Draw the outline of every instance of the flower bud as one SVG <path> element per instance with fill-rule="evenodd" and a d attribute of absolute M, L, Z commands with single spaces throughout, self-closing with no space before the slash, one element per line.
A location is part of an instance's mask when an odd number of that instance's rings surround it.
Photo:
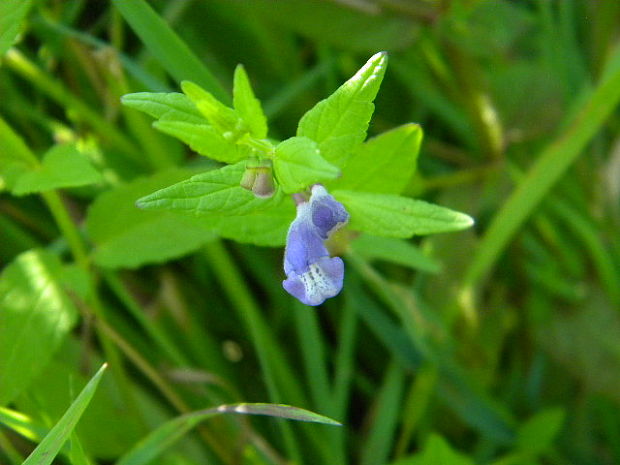
<path fill-rule="evenodd" d="M 272 172 L 272 168 L 269 166 L 247 166 L 240 182 L 240 186 L 245 189 L 252 191 L 256 197 L 263 198 L 270 198 L 275 192 L 275 184 Z"/>

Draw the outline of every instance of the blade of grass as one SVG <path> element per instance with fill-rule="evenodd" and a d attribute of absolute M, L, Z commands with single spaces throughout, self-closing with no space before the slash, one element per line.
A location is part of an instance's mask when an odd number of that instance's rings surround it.
<path fill-rule="evenodd" d="M 253 404 L 243 403 L 239 404 L 225 405 L 190 413 L 176 418 L 165 423 L 152 432 L 142 440 L 132 449 L 124 455 L 117 461 L 115 465 L 145 465 L 151 462 L 168 448 L 176 442 L 199 423 L 215 416 L 227 413 L 249 415 L 264 415 L 300 421 L 322 423 L 332 425 L 341 425 L 334 420 L 306 410 L 290 406 L 278 404 L 265 404 L 259 403 Z"/>
<path fill-rule="evenodd" d="M 143 155 L 140 149 L 131 141 L 113 124 L 107 121 L 96 111 L 92 109 L 81 100 L 68 91 L 59 81 L 48 75 L 38 68 L 22 54 L 15 49 L 11 49 L 6 55 L 5 60 L 7 66 L 28 81 L 29 85 L 37 87 L 50 98 L 68 110 L 72 110 L 71 114 L 92 126 L 102 138 L 114 144 L 135 161 L 143 161 Z"/>
<path fill-rule="evenodd" d="M 364 443 L 360 461 L 361 465 L 381 465 L 387 463 L 393 442 L 399 415 L 401 411 L 401 402 L 404 380 L 404 370 L 396 363 L 392 362 L 387 369 L 383 383 L 380 390 L 376 404 L 373 409 L 374 417 L 372 424 L 372 428 Z"/>
<path fill-rule="evenodd" d="M 567 130 L 542 152 L 526 176 L 493 219 L 476 252 L 464 276 L 461 297 L 464 308 L 470 308 L 473 288 L 489 272 L 517 231 L 540 203 L 544 197 L 582 152 L 586 145 L 599 130 L 620 100 L 620 69 L 599 85 Z"/>
<path fill-rule="evenodd" d="M 113 3 L 153 55 L 178 83 L 187 79 L 200 85 L 210 92 L 224 103 L 229 103 L 230 96 L 211 72 L 196 56 L 189 48 L 155 11 L 143 0 L 113 0 Z"/>
<path fill-rule="evenodd" d="M 65 442 L 69 437 L 80 418 L 90 402 L 108 364 L 104 364 L 93 377 L 84 388 L 62 417 L 24 462 L 23 465 L 47 465 L 51 464 Z"/>

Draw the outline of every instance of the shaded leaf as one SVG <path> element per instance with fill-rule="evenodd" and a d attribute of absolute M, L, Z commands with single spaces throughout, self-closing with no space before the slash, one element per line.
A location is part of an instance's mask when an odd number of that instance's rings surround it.
<path fill-rule="evenodd" d="M 76 309 L 61 287 L 62 264 L 56 256 L 40 249 L 22 253 L 15 261 L 5 268 L 0 278 L 0 371 L 2 378 L 0 385 L 0 405 L 5 405 L 13 400 L 49 363 L 52 356 L 75 323 L 77 316 Z"/>
<path fill-rule="evenodd" d="M 24 174 L 32 170 L 38 163 L 36 156 L 32 153 L 23 140 L 1 117 L 0 120 L 0 189 L 7 188 L 10 190 L 14 189 L 18 179 Z"/>
<path fill-rule="evenodd" d="M 437 273 L 440 269 L 440 264 L 424 253 L 411 243 L 401 239 L 386 237 L 381 237 L 365 234 L 352 242 L 352 248 L 366 258 L 377 259 L 404 266 L 432 273 Z"/>
<path fill-rule="evenodd" d="M 101 182 L 103 178 L 86 157 L 72 144 L 56 145 L 45 154 L 39 166 L 29 172 L 23 174 L 17 179 L 13 193 L 17 195 L 21 195 L 49 191 L 55 189 L 82 186 Z"/>
<path fill-rule="evenodd" d="M 100 195 L 89 208 L 86 223 L 88 233 L 95 244 L 94 259 L 100 266 L 115 268 L 133 268 L 152 263 L 160 263 L 192 252 L 214 237 L 210 224 L 203 219 L 168 211 L 142 211 L 136 207 L 136 200 L 147 193 L 187 177 L 191 173 L 182 169 L 158 173 L 150 178 L 136 180 Z"/>
<path fill-rule="evenodd" d="M 550 408 L 537 413 L 520 426 L 517 432 L 517 447 L 524 452 L 530 455 L 536 455 L 544 451 L 550 447 L 560 431 L 564 421 L 565 415 L 564 409 L 560 408 Z"/>

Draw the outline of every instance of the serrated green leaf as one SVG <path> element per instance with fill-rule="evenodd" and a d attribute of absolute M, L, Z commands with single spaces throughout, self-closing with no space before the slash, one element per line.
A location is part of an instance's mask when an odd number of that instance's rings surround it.
<path fill-rule="evenodd" d="M 153 124 L 154 127 L 163 132 L 180 140 L 191 147 L 190 148 L 200 154 L 221 162 L 230 163 L 235 163 L 248 157 L 249 153 L 249 148 L 245 146 L 232 143 L 225 139 L 219 132 L 210 125 L 170 120 L 160 120 Z"/>
<path fill-rule="evenodd" d="M 52 356 L 75 323 L 78 311 L 61 287 L 62 264 L 56 256 L 43 250 L 33 250 L 22 254 L 6 267 L 0 277 L 0 371 L 2 378 L 0 385 L 0 405 L 5 405 L 13 400 L 49 362 Z"/>
<path fill-rule="evenodd" d="M 2 56 L 15 42 L 19 34 L 22 23 L 32 4 L 32 0 L 3 0 L 0 4 L 0 56 Z"/>
<path fill-rule="evenodd" d="M 22 174 L 16 181 L 13 193 L 17 195 L 21 195 L 49 191 L 55 189 L 82 186 L 101 182 L 103 178 L 90 162 L 78 149 L 74 144 L 64 144 L 52 147 L 43 157 L 41 164 L 29 172 Z"/>
<path fill-rule="evenodd" d="M 221 216 L 212 219 L 211 224 L 217 234 L 223 237 L 245 243 L 249 243 L 261 246 L 279 247 L 285 244 L 287 233 L 291 223 L 295 217 L 296 212 L 293 201 L 285 196 L 281 196 L 280 201 L 272 203 L 270 207 L 243 215 Z"/>
<path fill-rule="evenodd" d="M 21 137 L 0 117 L 0 190 L 6 188 L 12 190 L 20 177 L 24 174 L 30 171 L 38 165 L 38 160 L 34 154 L 29 149 Z"/>
<path fill-rule="evenodd" d="M 455 211 L 419 200 L 393 195 L 338 190 L 331 193 L 344 204 L 350 215 L 349 226 L 353 229 L 380 236 L 406 238 L 415 235 L 422 235 L 462 230 L 469 227 L 474 223 L 470 216 Z"/>
<path fill-rule="evenodd" d="M 198 124 L 204 124 L 207 122 L 204 117 L 198 110 L 194 104 L 183 93 L 158 93 L 143 92 L 124 95 L 121 99 L 121 102 L 128 107 L 141 111 L 157 119 L 161 119 L 179 121 Z"/>
<path fill-rule="evenodd" d="M 206 220 L 168 211 L 142 211 L 135 206 L 136 201 L 145 194 L 189 176 L 192 173 L 185 170 L 174 170 L 159 173 L 149 178 L 136 180 L 100 195 L 89 208 L 86 223 L 87 230 L 95 245 L 94 260 L 100 266 L 114 268 L 133 268 L 153 263 L 159 263 L 179 257 L 195 250 L 214 237 L 211 227 Z"/>
<path fill-rule="evenodd" d="M 184 93 L 207 119 L 211 125 L 223 135 L 227 133 L 234 133 L 239 128 L 242 123 L 236 111 L 223 104 L 210 93 L 191 81 L 182 81 L 181 86 Z"/>
<path fill-rule="evenodd" d="M 280 201 L 282 193 L 278 192 L 270 199 L 257 198 L 253 193 L 241 187 L 240 182 L 245 169 L 245 162 L 241 162 L 234 165 L 229 165 L 222 168 L 202 173 L 141 198 L 136 202 L 139 207 L 146 210 L 173 210 L 200 215 L 216 215 L 220 216 L 249 214 L 254 211 L 260 211 L 273 205 Z"/>
<path fill-rule="evenodd" d="M 105 363 L 93 377 L 80 393 L 57 424 L 52 428 L 48 434 L 27 458 L 22 465 L 50 465 L 58 453 L 71 434 L 77 423 L 89 404 L 95 392 L 107 365 Z"/>
<path fill-rule="evenodd" d="M 517 432 L 517 448 L 529 455 L 536 455 L 544 451 L 550 447 L 561 429 L 565 416 L 565 411 L 561 408 L 550 408 L 538 413 L 533 416 L 520 426 Z"/>
<path fill-rule="evenodd" d="M 374 110 L 373 102 L 382 81 L 387 63 L 387 52 L 380 52 L 371 57 L 361 69 L 330 96 L 317 104 L 303 116 L 299 123 L 297 135 L 307 137 L 317 142 L 322 155 L 327 161 L 343 168 L 351 152 L 365 139 L 368 125 Z"/>
<path fill-rule="evenodd" d="M 267 135 L 267 121 L 260 102 L 254 94 L 246 72 L 243 66 L 240 64 L 235 68 L 233 88 L 233 105 L 238 114 L 243 120 L 249 128 L 251 135 L 259 139 L 264 139 Z"/>
<path fill-rule="evenodd" d="M 340 425 L 340 423 L 329 418 L 304 409 L 280 404 L 252 403 L 242 403 L 240 404 L 224 405 L 187 414 L 166 422 L 143 439 L 131 450 L 118 460 L 117 465 L 144 465 L 151 462 L 179 439 L 201 422 L 221 414 L 263 415 L 300 421 L 311 422 L 333 425 Z"/>
<path fill-rule="evenodd" d="M 278 181 L 285 193 L 294 193 L 302 190 L 315 183 L 335 178 L 340 174 L 340 170 L 335 166 L 325 160 L 320 154 L 317 143 L 306 137 L 292 137 L 279 144 L 275 149 L 274 168 Z"/>
<path fill-rule="evenodd" d="M 377 259 L 419 270 L 425 271 L 431 273 L 437 273 L 440 269 L 440 264 L 426 255 L 414 245 L 401 239 L 386 237 L 378 237 L 365 234 L 360 237 L 351 243 L 353 250 L 366 258 L 373 259 Z"/>
<path fill-rule="evenodd" d="M 415 171 L 419 149 L 422 139 L 422 130 L 418 124 L 406 124 L 375 137 L 358 146 L 342 171 L 342 177 L 328 184 L 330 188 L 394 194 L 399 194 L 404 190 Z"/>

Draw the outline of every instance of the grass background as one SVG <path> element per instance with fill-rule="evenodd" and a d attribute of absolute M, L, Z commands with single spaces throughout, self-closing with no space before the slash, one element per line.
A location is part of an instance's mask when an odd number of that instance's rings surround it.
<path fill-rule="evenodd" d="M 19 464 L 60 418 L 103 360 L 111 366 L 57 463 L 114 463 L 157 426 L 183 413 L 232 402 L 277 402 L 303 407 L 343 422 L 343 427 L 297 424 L 274 419 L 222 416 L 201 424 L 151 463 L 298 464 L 607 464 L 620 463 L 620 240 L 620 165 L 618 103 L 620 96 L 620 5 L 616 0 L 499 1 L 481 0 L 269 0 L 71 1 L 40 0 L 18 13 L 0 9 L 0 25 L 21 27 L 20 41 L 3 56 L 0 68 L 0 116 L 10 127 L 0 129 L 0 157 L 27 150 L 38 156 L 59 142 L 80 140 L 106 180 L 98 185 L 22 197 L 0 193 L 0 262 L 6 266 L 28 249 L 42 248 L 52 255 L 43 260 L 51 270 L 75 262 L 59 278 L 77 300 L 73 324 L 53 345 L 46 344 L 49 327 L 24 335 L 17 350 L 42 357 L 21 385 L 0 370 L 0 383 L 18 390 L 0 412 L 0 463 Z M 102 234 L 84 227 L 99 207 L 99 224 L 121 224 L 134 213 L 115 212 L 113 194 L 156 172 L 164 180 L 175 166 L 207 166 L 182 145 L 150 128 L 150 119 L 120 105 L 122 94 L 141 91 L 177 91 L 179 80 L 192 79 L 227 100 L 236 63 L 243 63 L 270 119 L 270 137 L 291 137 L 302 114 L 356 71 L 370 55 L 384 49 L 390 53 L 388 70 L 378 97 L 370 136 L 410 121 L 420 123 L 425 132 L 418 172 L 407 194 L 469 213 L 477 222 L 471 231 L 412 240 L 426 256 L 407 256 L 389 240 L 381 250 L 360 246 L 349 251 L 343 295 L 314 310 L 294 302 L 280 287 L 282 251 L 203 237 L 177 257 L 155 250 L 150 261 L 140 268 L 101 265 Z M 33 290 L 16 288 L 0 302 L 0 309 Z"/>

